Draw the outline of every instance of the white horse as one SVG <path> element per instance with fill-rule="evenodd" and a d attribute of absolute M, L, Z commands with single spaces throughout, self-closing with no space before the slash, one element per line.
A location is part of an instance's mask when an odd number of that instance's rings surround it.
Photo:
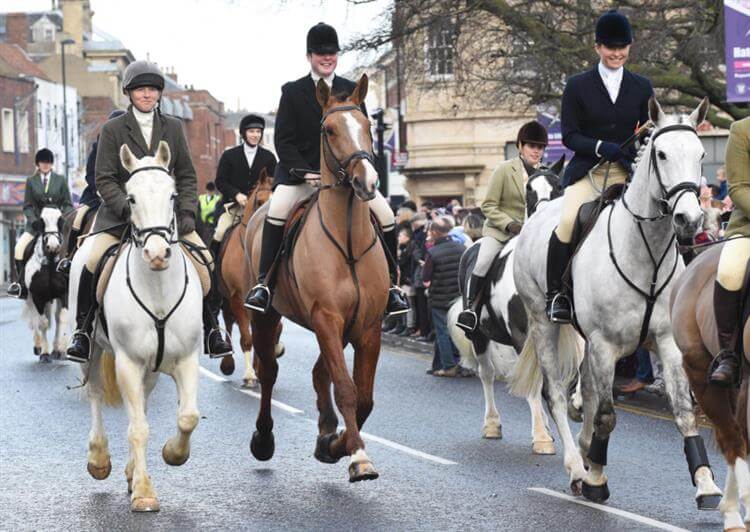
<path fill-rule="evenodd" d="M 546 264 L 548 240 L 560 217 L 562 201 L 557 199 L 525 225 L 518 239 L 514 271 L 516 285 L 529 315 L 529 332 L 512 385 L 512 392 L 525 397 L 543 378 L 549 408 L 562 438 L 565 451 L 564 462 L 573 492 L 596 501 L 607 500 L 609 493 L 604 467 L 607 462 L 607 443 L 616 421 L 612 391 L 616 361 L 634 351 L 642 341 L 662 362 L 666 391 L 677 426 L 685 440 L 685 451 L 692 480 L 697 487 L 696 500 L 700 509 L 716 508 L 721 492 L 715 483 L 697 426 L 686 376 L 682 367 L 682 355 L 674 342 L 669 315 L 668 297 L 673 280 L 685 269 L 675 245 L 675 237 L 692 237 L 703 219 L 697 196 L 704 150 L 694 128 L 705 119 L 708 108 L 707 99 L 689 115 L 665 115 L 653 97 L 649 105 L 650 118 L 656 126 L 654 134 L 642 149 L 633 177 L 622 199 L 605 209 L 572 261 L 575 316 L 586 339 L 586 353 L 581 369 L 584 421 L 579 437 L 580 453 L 576 448 L 567 419 L 567 394 L 569 383 L 576 378 L 575 352 L 558 348 L 559 325 L 550 322 L 545 314 Z M 646 319 L 647 306 L 644 292 L 655 299 L 650 320 Z"/>
<path fill-rule="evenodd" d="M 67 344 L 68 319 L 67 302 L 67 281 L 65 276 L 56 270 L 61 243 L 60 222 L 61 210 L 51 207 L 44 207 L 41 212 L 41 218 L 45 226 L 44 232 L 36 241 L 32 255 L 29 259 L 24 270 L 24 281 L 29 293 L 23 308 L 22 315 L 33 332 L 34 354 L 40 357 L 40 362 L 50 362 L 50 353 L 47 333 L 51 325 L 53 316 L 55 320 L 55 333 L 53 343 L 52 357 L 59 359 Z"/>
<path fill-rule="evenodd" d="M 155 157 L 135 158 L 126 144 L 120 148 L 120 158 L 123 166 L 131 175 L 125 186 L 131 206 L 131 227 L 133 236 L 121 251 L 104 294 L 101 311 L 95 324 L 90 362 L 82 368 L 88 379 L 88 395 L 91 403 L 92 425 L 89 438 L 88 471 L 96 479 L 106 479 L 112 468 L 102 418 L 102 401 L 115 406 L 124 396 L 129 418 L 128 436 L 130 453 L 125 471 L 133 511 L 159 511 L 159 502 L 146 469 L 146 446 L 149 430 L 146 415 L 146 403 L 160 372 L 169 374 L 176 383 L 178 394 L 177 434 L 166 442 L 162 450 L 163 459 L 170 465 L 182 465 L 190 456 L 190 435 L 200 421 L 196 405 L 199 359 L 202 336 L 202 290 L 197 271 L 176 242 L 174 214 L 175 184 L 167 170 L 170 157 L 169 146 L 161 141 Z M 71 278 L 78 280 L 94 239 L 88 239 L 73 258 Z M 71 282 L 71 301 L 76 302 L 77 282 Z M 155 318 L 162 320 L 163 334 L 160 341 Z"/>

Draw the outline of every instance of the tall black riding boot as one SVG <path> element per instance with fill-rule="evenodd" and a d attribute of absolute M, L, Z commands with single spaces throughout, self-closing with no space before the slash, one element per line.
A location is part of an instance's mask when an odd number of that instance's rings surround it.
<path fill-rule="evenodd" d="M 739 385 L 741 378 L 741 364 L 739 355 L 736 350 L 737 332 L 741 309 L 741 290 L 735 291 L 726 290 L 717 280 L 714 286 L 714 311 L 717 328 L 720 351 L 713 360 L 709 369 L 709 383 L 726 387 Z"/>
<path fill-rule="evenodd" d="M 218 309 L 215 303 L 216 299 L 213 293 L 214 287 L 203 300 L 203 314 L 204 342 L 205 352 L 212 358 L 220 358 L 233 355 L 233 350 L 231 343 L 220 328 L 218 321 Z"/>
<path fill-rule="evenodd" d="M 267 279 L 268 273 L 274 262 L 279 252 L 283 241 L 284 225 L 275 225 L 266 220 L 264 224 L 262 237 L 258 284 L 249 291 L 244 303 L 244 307 L 264 313 L 268 311 L 271 305 L 273 285 L 273 276 Z"/>
<path fill-rule="evenodd" d="M 16 280 L 8 285 L 7 292 L 8 296 L 26 300 L 28 293 L 25 283 L 25 264 L 23 260 L 17 260 L 16 258 L 15 262 Z"/>
<path fill-rule="evenodd" d="M 469 281 L 468 291 L 466 299 L 466 306 L 458 316 L 456 325 L 468 333 L 472 333 L 476 330 L 478 323 L 478 316 L 477 311 L 478 297 L 484 285 L 485 277 L 472 274 Z"/>
<path fill-rule="evenodd" d="M 71 260 L 77 249 L 77 240 L 81 231 L 71 228 L 66 247 L 67 252 L 65 257 L 62 257 L 58 263 L 56 270 L 60 273 L 68 274 L 70 270 Z"/>
<path fill-rule="evenodd" d="M 391 281 L 391 286 L 389 290 L 386 312 L 386 316 L 393 316 L 407 313 L 410 307 L 406 297 L 398 286 L 398 268 L 397 261 L 398 245 L 395 227 L 393 229 L 383 232 L 383 239 L 388 252 L 390 253 L 392 260 L 387 260 L 389 268 L 389 273 Z"/>
<path fill-rule="evenodd" d="M 72 335 L 66 353 L 68 359 L 75 362 L 84 363 L 89 361 L 91 327 L 95 313 L 95 311 L 94 275 L 84 267 L 82 271 L 78 288 L 77 301 L 77 310 L 76 319 L 77 329 Z"/>
<path fill-rule="evenodd" d="M 553 230 L 549 242 L 547 260 L 547 292 L 546 296 L 547 314 L 550 321 L 562 324 L 571 323 L 572 319 L 572 307 L 569 296 L 564 291 L 562 278 L 570 260 L 571 254 L 571 245 L 561 242 Z"/>

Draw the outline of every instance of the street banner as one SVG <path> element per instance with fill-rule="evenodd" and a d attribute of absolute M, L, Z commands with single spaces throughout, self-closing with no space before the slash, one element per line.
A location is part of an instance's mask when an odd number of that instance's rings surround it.
<path fill-rule="evenodd" d="M 548 145 L 545 151 L 543 162 L 548 165 L 554 164 L 564 153 L 566 156 L 566 162 L 572 158 L 574 152 L 568 149 L 563 145 L 562 141 L 561 122 L 558 116 L 544 112 L 537 113 L 537 121 L 543 125 L 548 130 Z"/>
<path fill-rule="evenodd" d="M 745 102 L 750 101 L 750 0 L 724 0 L 725 31 L 725 49 L 727 101 L 732 102 Z"/>

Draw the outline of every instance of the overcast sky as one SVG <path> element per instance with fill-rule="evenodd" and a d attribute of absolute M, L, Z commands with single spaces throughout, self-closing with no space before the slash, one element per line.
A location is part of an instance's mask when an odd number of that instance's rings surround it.
<path fill-rule="evenodd" d="M 378 22 L 378 17 L 392 0 L 376 0 L 369 4 L 355 6 L 342 0 L 91 0 L 94 26 L 121 40 L 138 59 L 150 58 L 164 68 L 174 67 L 181 83 L 208 90 L 223 102 L 228 109 L 236 109 L 238 104 L 245 109 L 266 112 L 276 108 L 282 83 L 302 76 L 310 69 L 305 56 L 305 37 L 309 27 L 320 21 L 335 25 L 342 45 L 357 33 L 366 32 Z M 51 6 L 51 0 L 2 0 L 0 9 L 4 12 L 46 10 Z M 344 72 L 366 58 L 344 53 L 340 58 L 337 72 Z"/>

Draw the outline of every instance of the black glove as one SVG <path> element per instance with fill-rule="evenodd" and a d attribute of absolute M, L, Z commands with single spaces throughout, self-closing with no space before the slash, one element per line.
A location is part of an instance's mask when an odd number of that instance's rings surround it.
<path fill-rule="evenodd" d="M 131 213 L 130 203 L 127 201 L 125 201 L 120 209 L 120 219 L 124 220 L 125 221 L 130 221 L 130 217 Z"/>
<path fill-rule="evenodd" d="M 522 226 L 522 224 L 518 222 L 514 221 L 510 223 L 506 226 L 506 231 L 512 235 L 517 235 L 521 232 Z"/>
<path fill-rule="evenodd" d="M 620 149 L 619 145 L 613 142 L 606 141 L 602 141 L 599 147 L 599 152 L 605 161 L 610 162 L 615 162 L 620 160 L 624 155 L 623 151 Z"/>
<path fill-rule="evenodd" d="M 38 219 L 33 221 L 31 225 L 33 230 L 38 233 L 42 233 L 45 229 L 45 225 L 43 221 Z"/>
<path fill-rule="evenodd" d="M 195 213 L 188 211 L 180 211 L 178 217 L 178 233 L 181 237 L 193 232 L 196 230 Z"/>

